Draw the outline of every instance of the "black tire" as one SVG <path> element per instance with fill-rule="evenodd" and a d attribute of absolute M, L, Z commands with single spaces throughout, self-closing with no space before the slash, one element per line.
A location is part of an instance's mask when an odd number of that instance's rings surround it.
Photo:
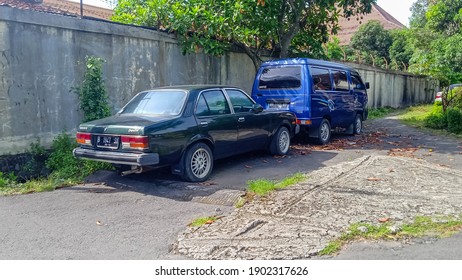
<path fill-rule="evenodd" d="M 290 135 L 289 130 L 285 127 L 280 127 L 277 131 L 275 135 L 273 135 L 270 145 L 270 153 L 273 155 L 281 155 L 279 156 L 285 155 L 288 153 L 290 146 Z"/>
<path fill-rule="evenodd" d="M 183 179 L 187 181 L 194 182 L 201 182 L 206 181 L 209 177 L 212 171 L 213 167 L 213 156 L 210 147 L 201 141 L 190 146 L 186 152 L 184 157 L 183 166 L 184 171 L 183 174 Z"/>
<path fill-rule="evenodd" d="M 362 132 L 362 119 L 361 114 L 356 114 L 355 121 L 354 119 L 353 126 L 353 135 L 361 134 Z"/>
<path fill-rule="evenodd" d="M 331 128 L 330 123 L 327 119 L 323 119 L 321 123 L 318 128 L 318 133 L 317 140 L 318 144 L 325 145 L 330 141 L 331 135 Z"/>

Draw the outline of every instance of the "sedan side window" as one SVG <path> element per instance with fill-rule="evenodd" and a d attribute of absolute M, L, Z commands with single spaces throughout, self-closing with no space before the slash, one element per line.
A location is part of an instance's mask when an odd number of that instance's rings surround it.
<path fill-rule="evenodd" d="M 199 116 L 206 116 L 210 115 L 210 111 L 206 102 L 203 96 L 204 95 L 201 95 L 198 102 L 196 109 L 196 115 Z"/>
<path fill-rule="evenodd" d="M 230 109 L 227 101 L 222 91 L 214 90 L 206 91 L 202 93 L 198 101 L 196 109 L 196 115 L 198 116 L 219 115 L 226 114 L 230 114 Z"/>
<path fill-rule="evenodd" d="M 250 112 L 252 109 L 254 102 L 243 92 L 238 90 L 232 89 L 228 89 L 226 90 L 230 99 L 235 113 L 244 112 Z"/>

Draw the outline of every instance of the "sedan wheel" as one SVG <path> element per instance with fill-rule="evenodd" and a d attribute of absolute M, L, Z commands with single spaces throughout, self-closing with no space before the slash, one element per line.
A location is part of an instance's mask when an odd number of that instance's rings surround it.
<path fill-rule="evenodd" d="M 185 155 L 184 162 L 184 171 L 183 178 L 188 181 L 195 182 L 202 182 L 207 180 L 210 175 L 213 168 L 213 157 L 210 149 L 207 144 L 201 143 L 196 143 L 191 146 L 187 151 Z"/>
<path fill-rule="evenodd" d="M 270 149 L 271 154 L 276 155 L 284 155 L 288 153 L 290 146 L 290 135 L 289 130 L 285 127 L 280 127 L 272 139 Z"/>

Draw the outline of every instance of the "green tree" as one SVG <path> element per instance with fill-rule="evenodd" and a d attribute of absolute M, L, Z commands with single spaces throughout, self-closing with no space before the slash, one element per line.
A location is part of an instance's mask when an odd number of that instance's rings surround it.
<path fill-rule="evenodd" d="M 431 30 L 441 34 L 449 35 L 450 36 L 459 33 L 461 29 L 462 17 L 462 0 L 438 0 L 430 4 L 426 13 L 426 21 L 427 19 L 426 27 Z"/>
<path fill-rule="evenodd" d="M 453 83 L 458 83 L 462 81 L 462 50 L 460 46 L 462 39 L 461 21 L 462 17 L 462 0 L 428 0 L 425 12 L 425 25 L 418 28 L 411 28 L 410 39 L 411 44 L 414 48 L 409 70 L 415 73 L 421 74 L 430 75 L 439 79 L 443 87 Z"/>
<path fill-rule="evenodd" d="M 341 45 L 340 46 L 340 42 L 339 38 L 334 36 L 331 40 L 324 45 L 325 53 L 328 59 L 333 60 L 344 60 L 346 55 L 345 51 Z"/>
<path fill-rule="evenodd" d="M 389 31 L 384 29 L 380 22 L 376 20 L 372 20 L 363 25 L 359 29 L 353 36 L 350 43 L 351 47 L 356 50 L 364 53 L 370 56 L 371 55 L 375 58 L 384 58 L 388 60 L 390 59 L 389 49 L 393 42 L 393 39 Z"/>
<path fill-rule="evenodd" d="M 431 0 L 417 0 L 417 1 L 413 3 L 410 10 L 411 10 L 411 16 L 409 20 L 410 26 L 412 28 L 424 28 L 427 22 L 426 15 L 427 10 Z"/>
<path fill-rule="evenodd" d="M 263 50 L 269 50 L 274 56 L 285 57 L 295 54 L 308 54 L 319 55 L 322 51 L 322 44 L 328 41 L 329 33 L 336 33 L 338 29 L 338 17 L 342 14 L 346 17 L 360 16 L 364 13 L 370 12 L 372 4 L 376 0 L 273 0 L 269 1 L 261 0 L 187 0 L 120 0 L 115 10 L 113 21 L 150 26 L 171 31 L 177 34 L 183 53 L 197 52 L 201 50 L 208 54 L 221 55 L 233 45 L 243 50 L 252 60 L 256 68 L 260 64 Z"/>
<path fill-rule="evenodd" d="M 413 54 L 413 48 L 409 40 L 409 36 L 410 30 L 406 29 L 398 29 L 390 31 L 390 33 L 392 36 L 392 44 L 389 49 L 389 53 L 391 60 L 397 64 L 399 68 L 407 68 L 410 60 Z"/>

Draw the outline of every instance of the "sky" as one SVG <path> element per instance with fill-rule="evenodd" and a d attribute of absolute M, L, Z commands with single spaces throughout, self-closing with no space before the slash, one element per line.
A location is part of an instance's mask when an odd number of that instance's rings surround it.
<path fill-rule="evenodd" d="M 410 8 L 413 2 L 417 0 L 377 0 L 377 4 L 398 20 L 405 25 L 408 26 L 408 19 L 410 16 Z M 96 6 L 108 7 L 108 3 L 114 3 L 114 0 L 83 0 L 83 4 L 88 4 Z M 75 2 L 79 2 L 81 0 L 70 0 Z"/>
<path fill-rule="evenodd" d="M 417 0 L 377 0 L 377 4 L 385 10 L 395 18 L 402 23 L 407 26 L 409 26 L 409 18 L 411 14 L 410 9 L 411 5 Z"/>

